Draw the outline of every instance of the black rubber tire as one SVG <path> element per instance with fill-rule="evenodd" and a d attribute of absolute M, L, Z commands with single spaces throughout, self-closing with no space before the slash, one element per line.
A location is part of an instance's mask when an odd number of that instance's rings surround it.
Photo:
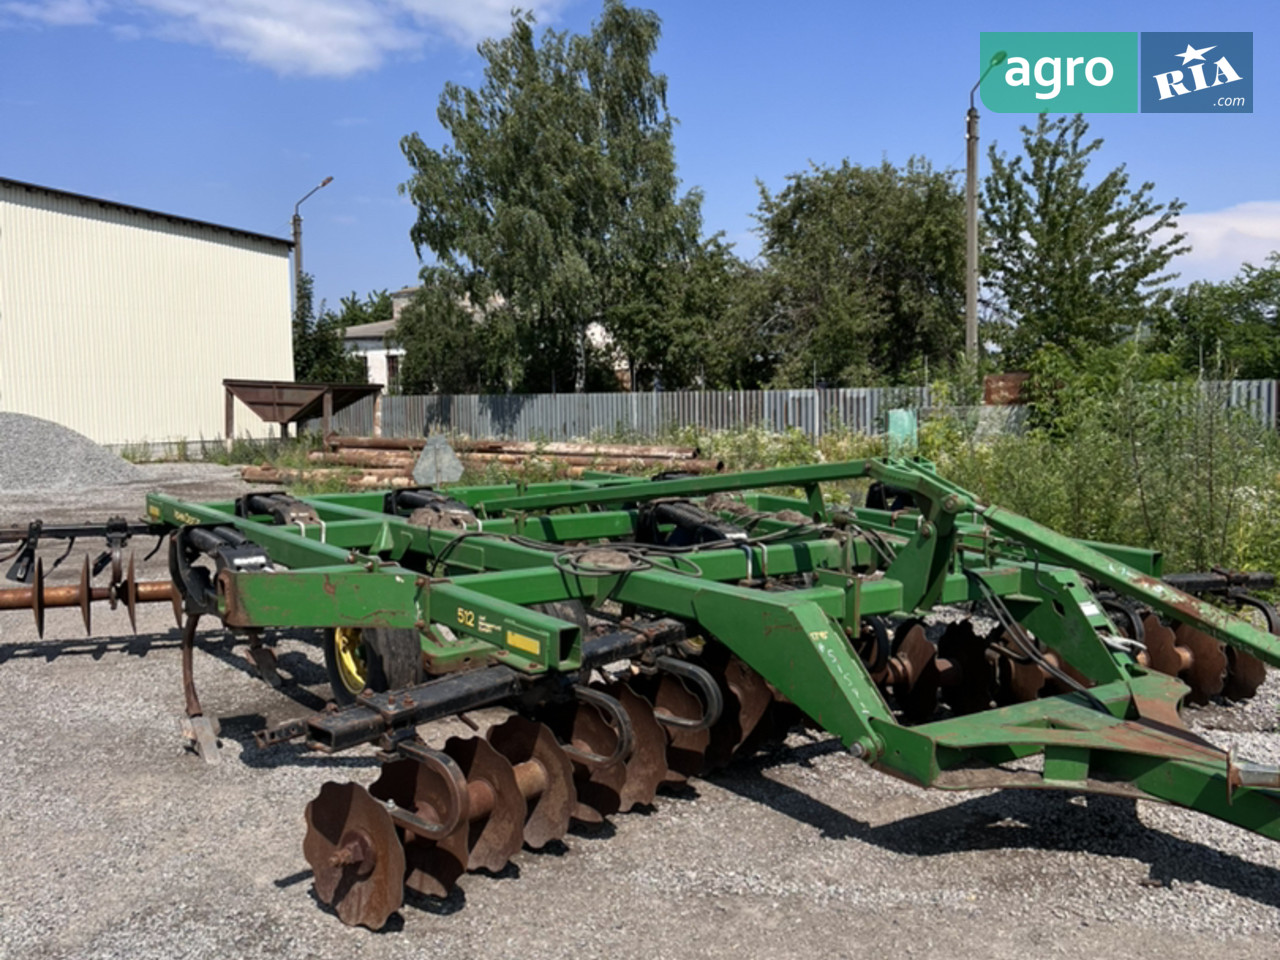
<path fill-rule="evenodd" d="M 370 680 L 374 691 L 379 692 L 411 686 L 422 682 L 424 678 L 420 633 L 415 628 L 375 628 L 364 632 L 369 666 Z"/>
<path fill-rule="evenodd" d="M 376 693 L 421 683 L 424 677 L 421 645 L 418 630 L 410 628 L 372 628 L 363 630 L 361 636 L 365 649 L 365 659 L 368 670 L 368 688 Z M 347 689 L 337 664 L 334 629 L 326 631 L 323 645 L 326 669 L 334 701 L 340 705 L 355 703 L 357 694 Z"/>
<path fill-rule="evenodd" d="M 574 599 L 535 604 L 531 605 L 532 610 L 578 625 L 583 630 L 584 640 L 588 626 L 588 621 L 585 607 L 581 600 Z"/>

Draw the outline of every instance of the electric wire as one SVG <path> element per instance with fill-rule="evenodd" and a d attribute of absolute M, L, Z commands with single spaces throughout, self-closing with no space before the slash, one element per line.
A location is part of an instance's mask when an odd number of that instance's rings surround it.
<path fill-rule="evenodd" d="M 1105 704 L 1100 700 L 1084 685 L 1048 661 L 1031 640 L 1000 598 L 981 576 L 972 570 L 964 569 L 964 574 L 978 589 L 995 618 L 1027 658 L 1050 676 L 1079 693 L 1101 712 L 1110 714 Z"/>

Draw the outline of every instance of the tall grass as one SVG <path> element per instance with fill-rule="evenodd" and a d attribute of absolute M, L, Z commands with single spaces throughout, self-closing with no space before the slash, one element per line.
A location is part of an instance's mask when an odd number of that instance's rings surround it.
<path fill-rule="evenodd" d="M 1062 395 L 1022 432 L 987 432 L 965 408 L 947 408 L 920 424 L 918 453 L 936 463 L 941 474 L 991 503 L 998 504 L 1073 537 L 1109 541 L 1162 550 L 1168 571 L 1224 567 L 1280 572 L 1280 440 L 1245 411 L 1228 409 L 1225 395 L 1207 382 L 1149 383 L 1120 377 L 1102 390 L 1091 384 L 1076 395 Z M 812 441 L 797 429 L 779 435 L 755 426 L 712 434 L 682 427 L 662 439 L 700 447 L 704 456 L 722 459 L 731 470 L 857 459 L 886 454 L 885 439 L 843 430 Z M 846 490 L 857 497 L 861 487 Z"/>
<path fill-rule="evenodd" d="M 1118 389 L 1074 408 L 1068 418 L 1039 423 L 1022 435 L 1003 435 L 982 439 L 941 422 L 924 431 L 922 448 L 945 476 L 983 497 L 1071 536 L 1132 544 L 1162 550 L 1168 570 L 1205 569 L 1218 565 L 1247 569 L 1280 569 L 1280 554 L 1275 507 L 1280 501 L 1280 448 L 1276 436 L 1243 411 L 1227 409 L 1225 398 L 1204 382 L 1178 384 L 1119 384 Z"/>

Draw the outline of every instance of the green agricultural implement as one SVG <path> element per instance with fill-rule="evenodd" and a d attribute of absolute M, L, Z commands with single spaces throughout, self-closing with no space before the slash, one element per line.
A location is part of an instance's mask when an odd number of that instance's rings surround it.
<path fill-rule="evenodd" d="M 197 753 L 217 759 L 216 722 L 203 714 L 192 672 L 197 623 L 207 615 L 246 639 L 262 676 L 277 683 L 270 628 L 321 628 L 334 701 L 325 710 L 259 731 L 262 747 L 298 739 L 324 753 L 373 744 L 384 765 L 372 786 L 327 782 L 307 808 L 304 849 L 319 895 L 346 923 L 381 928 L 411 890 L 443 897 L 467 869 L 501 870 L 525 843 L 536 849 L 565 836 L 574 820 L 590 824 L 653 801 L 662 788 L 705 773 L 805 722 L 829 732 L 866 764 L 917 785 L 956 790 L 1012 786 L 1110 794 L 1179 804 L 1280 840 L 1280 769 L 1243 761 L 1190 731 L 1178 714 L 1183 703 L 1251 697 L 1280 657 L 1275 610 L 1248 591 L 1275 585 L 1271 576 L 1216 573 L 1163 577 L 1157 552 L 1067 538 L 951 485 L 922 460 L 871 460 L 702 477 L 592 475 L 568 482 L 306 497 L 261 492 L 223 503 L 190 503 L 153 493 L 142 523 L 116 522 L 99 568 L 113 567 L 109 587 L 93 587 L 87 560 L 80 587 L 46 587 L 36 542 L 85 527 L 9 530 L 27 587 L 0 593 L 0 608 L 31 607 L 41 625 L 50 606 L 80 606 L 88 627 L 90 602 L 172 601 L 181 614 L 188 735 Z M 138 583 L 119 549 L 142 532 L 167 537 L 171 582 Z M 509 716 L 473 736 L 429 746 L 423 726 L 482 707 L 504 707 Z M 851 501 L 871 482 L 866 508 Z"/>

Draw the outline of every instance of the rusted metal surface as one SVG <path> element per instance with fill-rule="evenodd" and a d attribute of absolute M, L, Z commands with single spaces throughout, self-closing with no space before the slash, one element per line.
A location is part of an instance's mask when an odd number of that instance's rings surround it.
<path fill-rule="evenodd" d="M 292 423 L 322 415 L 325 394 L 331 395 L 334 414 L 366 397 L 380 393 L 382 384 L 355 384 L 330 382 L 300 383 L 285 381 L 223 379 L 223 385 L 227 393 L 240 400 L 265 422 L 280 424 Z"/>
<path fill-rule="evenodd" d="M 664 783 L 678 784 L 700 774 L 705 766 L 705 756 L 710 743 L 710 729 L 693 727 L 692 723 L 702 716 L 703 707 L 696 694 L 692 693 L 679 678 L 663 672 L 646 694 L 667 737 L 666 759 L 668 770 Z M 684 725 L 678 725 L 674 721 L 682 721 Z"/>
<path fill-rule="evenodd" d="M 525 843 L 534 849 L 541 849 L 551 842 L 563 838 L 568 831 L 576 802 L 572 765 L 567 755 L 561 750 L 549 728 L 544 725 L 519 716 L 513 716 L 503 723 L 490 729 L 486 736 L 493 747 L 513 764 L 519 789 L 526 802 L 527 809 L 523 835 Z"/>
<path fill-rule="evenodd" d="M 526 803 L 520 792 L 511 763 L 494 749 L 486 740 L 476 737 L 454 737 L 445 742 L 444 752 L 454 760 L 467 778 L 470 808 L 468 869 L 485 869 L 495 872 L 500 871 L 521 847 Z"/>
<path fill-rule="evenodd" d="M 602 689 L 620 703 L 630 719 L 634 742 L 630 757 L 625 761 L 625 776 L 619 796 L 619 810 L 623 812 L 653 803 L 657 790 L 667 776 L 666 751 L 666 738 L 649 704 L 625 683 L 612 683 Z"/>
<path fill-rule="evenodd" d="M 470 822 L 469 795 L 464 774 L 452 759 L 436 751 L 424 751 L 384 764 L 379 777 L 369 788 L 373 796 L 393 803 L 395 811 L 412 814 L 429 825 L 424 829 L 417 826 L 402 833 L 406 863 L 405 886 L 421 894 L 440 897 L 446 896 L 466 868 Z"/>
<path fill-rule="evenodd" d="M 389 812 L 362 787 L 352 783 L 342 784 L 327 782 L 322 786 L 319 796 L 306 806 L 305 816 L 307 830 L 303 845 L 304 856 L 312 869 L 316 893 L 321 901 L 332 906 L 344 923 L 380 929 L 402 904 L 405 869 L 404 851 Z"/>
<path fill-rule="evenodd" d="M 200 617 L 193 615 L 187 619 L 183 629 L 181 644 L 182 660 L 182 684 L 187 718 L 204 715 L 194 681 L 194 641 Z"/>
<path fill-rule="evenodd" d="M 1024 391 L 1031 374 L 1023 372 L 988 375 L 984 377 L 983 388 L 983 403 L 987 405 L 1012 405 L 1026 402 Z"/>
<path fill-rule="evenodd" d="M 1226 653 L 1228 663 L 1227 676 L 1221 693 L 1230 700 L 1244 700 L 1253 697 L 1266 678 L 1266 664 L 1248 652 L 1227 646 Z"/>
<path fill-rule="evenodd" d="M 906 620 L 895 634 L 895 652 L 888 665 L 888 682 L 908 721 L 913 723 L 927 720 L 936 710 L 941 677 L 936 647 L 927 639 L 922 620 Z"/>
<path fill-rule="evenodd" d="M 35 617 L 38 635 L 43 636 L 46 611 L 51 608 L 79 607 L 87 635 L 91 634 L 91 604 L 105 602 L 114 608 L 123 602 L 132 624 L 136 626 L 136 608 L 138 604 L 168 602 L 173 605 L 177 625 L 181 625 L 182 604 L 180 592 L 171 581 L 137 581 L 131 556 L 127 571 L 120 579 L 105 586 L 92 586 L 88 559 L 86 556 L 79 582 L 75 585 L 51 586 L 46 585 L 42 559 L 37 559 L 31 586 L 0 589 L 0 610 L 31 609 Z"/>
<path fill-rule="evenodd" d="M 595 703 L 580 702 L 573 712 L 567 740 L 572 749 L 570 758 L 573 765 L 577 802 L 574 817 L 586 823 L 598 824 L 621 809 L 623 789 L 627 778 L 625 758 L 618 759 L 613 757 L 619 745 L 619 734 Z"/>
<path fill-rule="evenodd" d="M 1180 647 L 1188 652 L 1190 663 L 1183 675 L 1192 691 L 1192 701 L 1198 703 L 1207 703 L 1210 698 L 1222 692 L 1226 676 L 1228 661 L 1223 644 L 1204 632 L 1184 623 L 1177 626 L 1175 636 Z"/>
<path fill-rule="evenodd" d="M 942 672 L 941 699 L 956 713 L 962 715 L 986 710 L 991 706 L 995 684 L 994 664 L 987 656 L 988 647 L 987 638 L 976 633 L 971 622 L 966 620 L 949 625 L 939 639 L 938 652 L 940 661 L 949 664 L 949 668 Z"/>

